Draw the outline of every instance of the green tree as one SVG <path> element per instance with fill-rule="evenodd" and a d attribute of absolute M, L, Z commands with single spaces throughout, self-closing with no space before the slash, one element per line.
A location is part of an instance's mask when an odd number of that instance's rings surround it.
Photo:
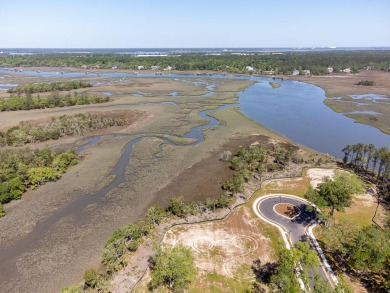
<path fill-rule="evenodd" d="M 151 206 L 147 211 L 146 215 L 146 219 L 150 222 L 158 225 L 162 219 L 166 214 L 163 208 L 159 206 L 155 205 L 153 206 Z"/>
<path fill-rule="evenodd" d="M 351 252 L 351 259 L 349 263 L 352 268 L 359 269 L 370 270 L 374 272 L 378 272 L 382 271 L 385 267 L 387 261 L 390 261 L 390 234 L 375 226 L 371 225 L 371 226 L 366 227 L 360 231 L 355 238 L 350 250 Z"/>
<path fill-rule="evenodd" d="M 176 216 L 180 217 L 184 217 L 187 215 L 188 211 L 188 207 L 185 205 L 183 196 L 179 197 L 174 197 L 170 199 L 170 204 L 166 210 Z"/>
<path fill-rule="evenodd" d="M 291 293 L 302 292 L 298 282 L 294 272 L 296 267 L 295 262 L 294 263 L 295 258 L 292 250 L 289 250 L 281 246 L 278 250 L 278 257 L 279 259 L 277 268 L 276 273 L 271 276 L 270 281 L 270 287 L 273 292 L 282 292 Z"/>
<path fill-rule="evenodd" d="M 152 275 L 152 279 L 149 285 L 152 288 L 156 288 L 160 286 L 166 286 L 173 291 L 183 291 L 193 279 L 196 273 L 194 261 L 190 248 L 187 248 L 180 244 L 175 246 L 169 246 L 165 245 L 158 249 L 156 254 L 152 259 L 151 263 Z"/>
<path fill-rule="evenodd" d="M 352 203 L 352 195 L 360 193 L 364 191 L 364 186 L 362 181 L 354 174 L 346 172 L 336 172 L 333 181 L 330 177 L 325 177 L 324 182 L 319 184 L 315 190 L 309 189 L 305 196 L 308 200 L 312 202 L 321 208 L 325 208 L 326 207 L 330 208 L 330 216 L 332 217 L 335 210 L 339 211 L 343 211 L 345 207 L 349 207 Z"/>
<path fill-rule="evenodd" d="M 101 281 L 101 277 L 97 271 L 93 268 L 89 268 L 91 269 L 87 269 L 84 273 L 84 281 L 86 285 L 92 288 L 94 288 L 98 286 Z"/>
<path fill-rule="evenodd" d="M 331 286 L 328 281 L 323 279 L 320 275 L 316 275 L 314 278 L 313 287 L 313 292 L 316 293 L 330 293 L 334 292 L 333 288 Z"/>

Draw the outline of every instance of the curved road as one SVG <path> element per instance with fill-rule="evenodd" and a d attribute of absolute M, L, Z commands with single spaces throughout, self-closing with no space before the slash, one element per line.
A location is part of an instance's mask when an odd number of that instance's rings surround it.
<path fill-rule="evenodd" d="M 284 194 L 272 194 L 257 199 L 254 203 L 253 207 L 256 213 L 259 217 L 273 225 L 278 227 L 281 232 L 287 247 L 290 248 L 290 244 L 294 245 L 296 243 L 301 240 L 304 241 L 308 240 L 307 231 L 308 227 L 316 223 L 316 212 L 307 212 L 306 207 L 310 204 L 307 201 L 298 197 Z M 274 208 L 281 203 L 285 203 L 297 206 L 300 210 L 300 214 L 291 219 L 276 212 Z M 321 264 L 319 268 L 319 272 L 321 276 L 332 284 L 320 258 Z"/>

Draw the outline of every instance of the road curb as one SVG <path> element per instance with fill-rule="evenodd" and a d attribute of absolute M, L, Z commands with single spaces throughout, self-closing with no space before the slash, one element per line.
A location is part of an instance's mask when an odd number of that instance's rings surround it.
<path fill-rule="evenodd" d="M 259 208 L 260 203 L 265 200 L 271 198 L 276 198 L 281 196 L 298 200 L 304 202 L 313 206 L 320 211 L 320 209 L 309 201 L 303 198 L 294 195 L 278 193 L 279 194 L 271 194 L 259 197 L 253 203 L 252 207 L 255 213 L 259 218 L 268 223 L 278 228 L 281 233 L 287 249 L 291 249 L 291 244 L 289 239 L 288 234 L 285 228 L 276 222 L 269 219 L 262 215 Z M 310 237 L 314 247 L 320 257 L 321 264 L 324 268 L 327 277 L 330 282 L 337 286 L 338 282 L 337 278 L 335 274 L 329 264 L 317 240 L 312 231 L 314 227 L 320 223 L 319 221 L 305 228 L 306 234 Z M 302 280 L 298 276 L 298 280 L 300 284 L 302 289 L 305 290 L 301 283 Z"/>

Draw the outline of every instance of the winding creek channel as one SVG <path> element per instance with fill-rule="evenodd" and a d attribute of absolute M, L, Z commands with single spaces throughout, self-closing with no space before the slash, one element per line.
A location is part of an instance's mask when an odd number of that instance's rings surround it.
<path fill-rule="evenodd" d="M 341 149 L 348 144 L 363 143 L 367 144 L 372 143 L 377 147 L 386 146 L 390 148 L 390 136 L 381 132 L 375 128 L 363 124 L 355 123 L 354 120 L 332 110 L 323 103 L 325 96 L 324 90 L 311 84 L 287 80 L 276 80 L 282 85 L 278 88 L 273 88 L 269 83 L 273 79 L 258 77 L 219 75 L 215 74 L 210 75 L 166 74 L 157 78 L 181 79 L 190 80 L 194 78 L 204 80 L 205 87 L 209 92 L 201 97 L 212 96 L 214 88 L 212 84 L 207 83 L 207 79 L 249 79 L 257 82 L 238 93 L 239 104 L 227 104 L 211 110 L 206 110 L 199 112 L 199 116 L 208 120 L 208 124 L 194 127 L 182 137 L 192 139 L 186 146 L 192 146 L 204 141 L 204 130 L 220 125 L 219 121 L 208 114 L 215 111 L 234 106 L 239 106 L 242 112 L 259 123 L 297 143 L 321 152 L 330 154 L 340 158 L 342 156 Z M 17 241 L 11 246 L 0 250 L 0 264 L 4 264 L 13 260 L 22 253 L 35 247 L 42 235 L 63 218 L 71 216 L 76 222 L 81 223 L 87 221 L 82 217 L 87 217 L 82 211 L 91 204 L 103 205 L 107 203 L 105 196 L 125 180 L 126 169 L 131 158 L 133 146 L 137 144 L 146 137 L 157 137 L 162 139 L 165 144 L 176 145 L 173 135 L 171 140 L 169 134 L 157 134 L 145 133 L 134 135 L 122 134 L 134 138 L 125 146 L 120 158 L 111 172 L 112 181 L 93 194 L 78 197 L 69 203 L 62 206 L 35 226 L 33 230 L 25 237 Z M 99 73 L 98 77 L 156 77 L 152 74 L 110 73 Z M 11 73 L 48 77 L 59 75 L 55 72 L 49 72 L 23 71 Z M 90 138 L 88 142 L 77 149 L 79 153 L 96 144 L 102 139 L 99 135 Z M 85 76 L 85 73 L 75 72 L 63 72 L 63 76 L 78 77 Z M 174 101 L 159 103 L 177 106 Z M 0 70 L 0 73 L 9 73 L 9 71 Z M 176 91 L 171 97 L 177 96 Z M 0 269 L 4 272 L 4 267 Z"/>

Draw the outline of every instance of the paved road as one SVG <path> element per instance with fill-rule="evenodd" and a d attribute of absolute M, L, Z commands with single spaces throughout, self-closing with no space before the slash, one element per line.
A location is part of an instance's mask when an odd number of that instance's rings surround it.
<path fill-rule="evenodd" d="M 284 227 L 289 235 L 290 239 L 293 245 L 300 240 L 305 240 L 306 235 L 305 228 L 309 225 L 314 224 L 316 217 L 315 212 L 310 213 L 306 211 L 307 204 L 303 201 L 297 199 L 284 196 L 281 195 L 269 198 L 268 198 L 260 202 L 258 208 L 261 214 L 268 219 L 279 224 Z M 296 206 L 300 209 L 301 213 L 296 217 L 292 219 L 286 217 L 279 214 L 274 211 L 274 206 L 280 203 L 288 203 Z"/>
<path fill-rule="evenodd" d="M 308 204 L 303 200 L 296 198 L 291 197 L 284 195 L 275 195 L 261 200 L 257 206 L 257 210 L 260 212 L 261 216 L 272 222 L 277 224 L 285 229 L 292 244 L 294 244 L 301 240 L 307 240 L 306 229 L 309 225 L 315 224 L 316 219 L 316 212 L 307 212 L 306 208 Z M 291 204 L 297 206 L 300 210 L 300 214 L 292 219 L 281 215 L 276 212 L 273 207 L 280 203 L 286 203 Z M 325 270 L 322 265 L 319 268 L 319 273 L 324 279 L 328 280 Z"/>

